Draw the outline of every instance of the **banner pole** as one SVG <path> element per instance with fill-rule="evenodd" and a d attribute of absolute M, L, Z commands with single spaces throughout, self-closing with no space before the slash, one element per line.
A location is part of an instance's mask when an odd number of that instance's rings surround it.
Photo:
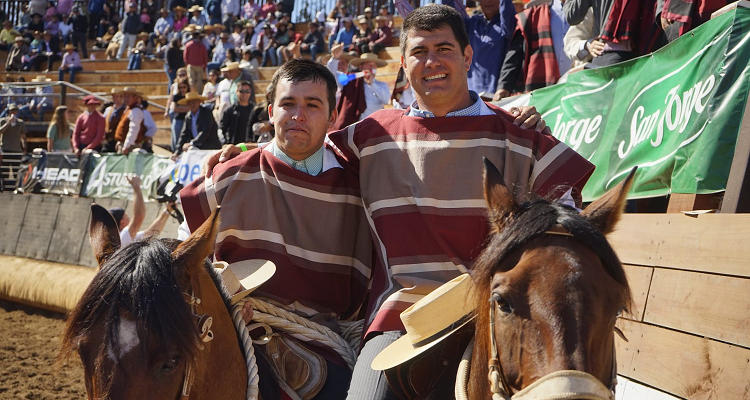
<path fill-rule="evenodd" d="M 720 211 L 723 213 L 746 213 L 750 212 L 750 106 L 750 95 L 749 93 L 739 131 L 727 184 L 722 205 Z"/>

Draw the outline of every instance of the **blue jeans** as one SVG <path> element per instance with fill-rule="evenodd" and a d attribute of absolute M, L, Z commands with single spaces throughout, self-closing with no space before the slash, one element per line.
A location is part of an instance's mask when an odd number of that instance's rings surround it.
<path fill-rule="evenodd" d="M 141 54 L 139 53 L 135 54 L 135 53 L 130 56 L 127 68 L 127 70 L 139 70 L 141 67 Z"/>
<path fill-rule="evenodd" d="M 278 65 L 277 60 L 277 58 L 276 49 L 272 47 L 270 48 L 264 52 L 261 64 L 261 66 L 274 66 Z M 267 64 L 267 61 L 270 61 L 270 64 Z"/>
<path fill-rule="evenodd" d="M 172 120 L 171 125 L 172 135 L 171 140 L 172 152 L 176 151 L 179 142 L 179 138 L 185 121 L 184 119 L 176 119 L 174 113 L 170 112 L 170 116 Z"/>
<path fill-rule="evenodd" d="M 44 121 L 44 114 L 53 110 L 53 106 L 48 104 L 44 103 L 32 112 L 28 104 L 20 107 L 18 114 L 19 118 L 29 121 Z M 36 113 L 36 117 L 35 119 L 34 113 Z"/>
<path fill-rule="evenodd" d="M 170 92 L 172 83 L 173 83 L 177 76 L 177 72 L 178 71 L 174 70 L 170 73 L 169 67 L 167 63 L 165 63 L 164 66 L 164 70 L 168 78 L 168 80 L 167 95 Z"/>
<path fill-rule="evenodd" d="M 58 80 L 60 81 L 64 81 L 64 75 L 66 71 L 70 71 L 70 82 L 74 84 L 75 78 L 75 74 L 80 71 L 82 71 L 82 67 L 71 67 L 66 70 L 64 70 L 61 68 L 63 67 L 59 68 L 59 75 Z"/>

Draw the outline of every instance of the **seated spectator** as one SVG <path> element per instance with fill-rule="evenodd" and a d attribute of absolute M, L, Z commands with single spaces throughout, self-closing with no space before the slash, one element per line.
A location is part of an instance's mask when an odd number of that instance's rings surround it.
<path fill-rule="evenodd" d="M 220 78 L 219 73 L 216 69 L 213 69 L 208 72 L 208 80 L 204 86 L 202 96 L 207 98 L 206 103 L 214 104 L 215 100 L 217 86 Z"/>
<path fill-rule="evenodd" d="M 276 12 L 276 7 L 272 0 L 266 0 L 264 5 L 262 7 L 261 5 L 260 13 L 260 17 L 263 19 L 268 19 L 269 14 L 272 14 Z"/>
<path fill-rule="evenodd" d="M 167 38 L 164 34 L 156 38 L 155 43 L 155 47 L 153 53 L 149 58 L 154 59 L 165 60 L 166 53 L 169 47 L 169 43 Z"/>
<path fill-rule="evenodd" d="M 47 62 L 45 73 L 49 72 L 52 68 L 54 62 L 61 60 L 60 46 L 60 42 L 58 38 L 54 36 L 49 32 L 44 32 L 44 42 L 42 46 L 42 54 L 44 55 Z M 39 63 L 39 69 L 41 66 L 41 60 Z"/>
<path fill-rule="evenodd" d="M 187 78 L 187 74 L 185 72 L 185 77 L 178 77 L 175 83 L 177 87 L 178 92 L 170 96 L 167 107 L 171 121 L 171 128 L 172 138 L 171 146 L 172 152 L 177 151 L 177 148 L 184 123 L 186 115 L 189 110 L 186 105 L 180 105 L 179 101 L 183 99 L 191 89 Z"/>
<path fill-rule="evenodd" d="M 23 36 L 31 40 L 32 40 L 34 36 L 34 32 L 39 31 L 44 31 L 44 22 L 41 14 L 37 13 L 33 13 L 31 17 L 31 22 L 27 26 L 23 32 Z"/>
<path fill-rule="evenodd" d="M 107 30 L 103 36 L 97 37 L 93 49 L 106 49 L 109 44 L 115 35 L 116 33 L 116 28 L 113 26 L 108 26 Z"/>
<path fill-rule="evenodd" d="M 153 153 L 153 138 L 157 132 L 158 128 L 154 120 L 152 115 L 148 109 L 147 110 L 149 103 L 146 99 L 142 99 L 141 103 L 141 107 L 143 114 L 143 123 L 145 130 L 143 143 L 141 145 L 141 149 L 149 153 Z"/>
<path fill-rule="evenodd" d="M 81 51 L 84 59 L 88 58 L 87 50 L 88 21 L 87 16 L 83 15 L 78 7 L 74 7 L 71 19 L 72 27 L 72 44 L 77 47 L 77 49 Z"/>
<path fill-rule="evenodd" d="M 42 32 L 36 31 L 34 34 L 34 38 L 31 42 L 28 53 L 22 57 L 22 71 L 30 71 L 33 65 L 36 71 L 40 71 L 39 65 L 37 59 L 40 55 L 42 51 L 43 43 Z M 46 56 L 42 56 L 43 60 L 39 60 L 41 61 L 46 60 Z"/>
<path fill-rule="evenodd" d="M 179 5 L 173 8 L 174 15 L 173 18 L 173 28 L 174 32 L 180 32 L 189 24 L 189 20 L 185 13 L 186 11 L 185 7 L 179 6 Z"/>
<path fill-rule="evenodd" d="M 243 74 L 249 75 L 251 79 L 255 81 L 259 80 L 259 64 L 258 60 L 254 56 L 253 51 L 249 48 L 244 48 L 242 51 L 242 58 L 239 62 L 239 67 L 243 70 Z"/>
<path fill-rule="evenodd" d="M 61 67 L 58 69 L 59 73 L 58 81 L 63 81 L 65 72 L 70 72 L 70 82 L 73 83 L 75 82 L 75 74 L 83 69 L 81 63 L 81 59 L 75 48 L 72 44 L 66 44 L 64 49 L 67 52 L 63 55 Z"/>
<path fill-rule="evenodd" d="M 108 31 L 110 27 L 115 27 L 115 31 L 121 20 L 119 14 L 112 7 L 109 3 L 105 2 L 103 5 L 103 12 L 101 16 L 97 30 L 97 36 L 99 37 L 103 36 Z"/>
<path fill-rule="evenodd" d="M 276 66 L 279 66 L 291 58 L 291 52 L 288 51 L 287 46 L 292 42 L 291 34 L 288 28 L 288 24 L 284 22 L 279 22 L 276 26 L 276 32 L 273 39 L 273 47 L 275 48 L 276 56 Z"/>
<path fill-rule="evenodd" d="M 117 54 L 119 53 L 119 49 L 122 45 L 124 40 L 124 35 L 122 31 L 117 31 L 110 40 L 106 47 L 105 54 L 108 60 L 117 59 Z"/>
<path fill-rule="evenodd" d="M 375 19 L 377 27 L 370 36 L 370 40 L 368 47 L 369 52 L 377 54 L 382 50 L 392 45 L 393 38 L 391 29 L 387 25 L 387 18 L 378 15 Z"/>
<path fill-rule="evenodd" d="M 54 107 L 52 98 L 53 90 L 51 85 L 45 85 L 43 86 L 36 86 L 34 89 L 35 95 L 27 105 L 20 107 L 19 114 L 21 117 L 28 121 L 34 120 L 41 121 L 45 121 L 44 114 L 49 111 L 52 111 Z M 31 80 L 31 82 L 38 83 L 42 83 L 51 82 L 51 79 L 47 78 L 44 75 L 40 75 Z"/>
<path fill-rule="evenodd" d="M 263 25 L 263 31 L 257 37 L 257 41 L 256 46 L 262 55 L 261 66 L 273 66 L 277 65 L 276 52 L 274 46 L 273 29 L 270 24 L 267 23 Z"/>
<path fill-rule="evenodd" d="M 56 39 L 60 39 L 58 37 L 60 33 L 60 19 L 58 14 L 53 14 L 49 20 L 45 21 L 45 31 L 49 31 Z"/>
<path fill-rule="evenodd" d="M 195 92 L 188 92 L 184 98 L 177 103 L 180 105 L 186 105 L 189 111 L 185 119 L 176 152 L 172 155 L 175 159 L 183 152 L 191 148 L 202 149 L 200 150 L 219 149 L 222 145 L 218 136 L 218 126 L 212 114 L 211 106 L 201 106 L 206 99 Z"/>
<path fill-rule="evenodd" d="M 5 67 L 6 71 L 21 71 L 22 67 L 22 61 L 23 55 L 27 53 L 29 48 L 24 37 L 19 36 L 15 38 L 15 42 L 9 51 L 8 56 Z"/>
<path fill-rule="evenodd" d="M 39 14 L 40 16 L 44 14 L 48 6 L 49 1 L 45 0 L 32 0 L 28 1 L 29 11 L 32 15 Z"/>
<path fill-rule="evenodd" d="M 52 15 L 58 15 L 59 13 L 55 5 L 52 1 L 49 1 L 46 9 L 43 16 L 43 19 L 45 23 L 51 20 Z"/>
<path fill-rule="evenodd" d="M 390 14 L 388 6 L 386 4 L 382 4 L 379 10 L 379 16 L 385 17 L 387 21 L 386 25 L 390 28 L 393 29 L 393 15 Z"/>
<path fill-rule="evenodd" d="M 74 5 L 74 0 L 59 0 L 57 4 L 57 14 L 60 15 L 65 15 L 70 14 Z"/>
<path fill-rule="evenodd" d="M 53 118 L 47 130 L 47 151 L 52 152 L 72 152 L 72 133 L 74 129 L 73 125 L 69 121 L 69 109 L 65 106 L 58 106 L 55 110 Z"/>
<path fill-rule="evenodd" d="M 220 40 L 213 49 L 211 62 L 209 62 L 207 66 L 207 70 L 215 70 L 220 68 L 224 64 L 227 59 L 227 50 L 234 49 L 234 44 L 229 41 L 229 34 L 223 31 L 220 35 Z"/>
<path fill-rule="evenodd" d="M 14 29 L 13 29 L 11 20 L 5 20 L 2 24 L 3 28 L 0 32 L 0 50 L 4 51 L 8 51 L 13 45 L 15 41 L 15 38 L 21 36 L 21 33 Z"/>
<path fill-rule="evenodd" d="M 129 50 L 130 54 L 128 63 L 127 70 L 139 70 L 141 66 L 142 59 L 144 54 L 146 54 L 148 38 L 149 36 L 147 32 L 143 32 L 138 35 L 138 40 L 135 46 Z"/>
<path fill-rule="evenodd" d="M 309 29 L 299 45 L 295 49 L 294 58 L 300 58 L 301 54 L 310 54 L 313 60 L 317 60 L 317 54 L 324 53 L 326 48 L 323 34 L 320 31 L 318 22 L 313 21 L 309 23 Z"/>
<path fill-rule="evenodd" d="M 198 26 L 202 26 L 207 25 L 207 21 L 205 17 L 202 13 L 204 9 L 202 6 L 194 5 L 187 11 L 191 14 L 190 23 Z"/>
<path fill-rule="evenodd" d="M 349 51 L 354 50 L 353 44 L 354 38 L 357 32 L 354 28 L 354 25 L 350 17 L 346 17 L 342 19 L 343 27 L 338 32 L 333 40 L 329 43 L 331 47 L 336 44 L 344 44 L 344 51 Z"/>
<path fill-rule="evenodd" d="M 72 43 L 72 35 L 73 27 L 70 15 L 63 15 L 61 20 L 59 24 L 59 34 L 64 44 Z"/>
<path fill-rule="evenodd" d="M 359 26 L 353 37 L 351 46 L 343 49 L 346 51 L 355 51 L 358 53 L 364 53 L 369 51 L 370 36 L 373 32 L 368 27 L 365 20 L 361 20 L 357 22 Z"/>
<path fill-rule="evenodd" d="M 376 27 L 376 24 L 373 18 L 373 11 L 371 7 L 366 7 L 364 10 L 362 15 L 358 15 L 357 18 L 358 21 L 364 18 L 367 25 L 369 29 L 373 29 L 373 31 Z"/>
<path fill-rule="evenodd" d="M 155 22 L 154 29 L 154 35 L 159 36 L 163 36 L 167 37 L 173 32 L 173 28 L 174 20 L 170 17 L 169 12 L 165 7 L 160 10 L 160 18 Z"/>
<path fill-rule="evenodd" d="M 244 45 L 245 32 L 243 30 L 244 26 L 238 23 L 233 25 L 233 33 L 231 34 L 230 41 L 234 46 L 234 48 L 238 49 Z"/>

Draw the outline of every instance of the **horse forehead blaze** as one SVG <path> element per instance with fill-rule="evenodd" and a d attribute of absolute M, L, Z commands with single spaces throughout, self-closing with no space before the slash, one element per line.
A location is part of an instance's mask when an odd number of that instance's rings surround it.
<path fill-rule="evenodd" d="M 126 355 L 131 351 L 140 345 L 140 341 L 136 322 L 131 318 L 125 315 L 121 315 L 118 322 L 118 331 L 116 347 L 119 348 L 119 357 Z M 111 361 L 117 361 L 118 359 L 113 350 L 111 344 L 107 349 L 107 354 Z"/>

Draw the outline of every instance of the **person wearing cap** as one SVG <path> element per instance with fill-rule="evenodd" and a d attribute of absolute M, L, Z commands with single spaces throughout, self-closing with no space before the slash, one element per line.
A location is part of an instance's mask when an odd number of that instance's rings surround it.
<path fill-rule="evenodd" d="M 203 26 L 207 24 L 207 21 L 205 17 L 202 13 L 204 9 L 203 7 L 197 5 L 193 5 L 188 11 L 191 15 L 190 19 L 190 23 L 199 26 Z"/>
<path fill-rule="evenodd" d="M 104 111 L 103 116 L 105 119 L 105 132 L 104 139 L 102 143 L 102 152 L 116 152 L 116 141 L 115 137 L 116 129 L 126 109 L 126 105 L 124 103 L 124 94 L 121 90 L 114 88 L 111 89 L 112 100 L 112 104 L 107 107 Z"/>
<path fill-rule="evenodd" d="M 59 71 L 58 80 L 63 82 L 65 72 L 70 72 L 70 82 L 73 83 L 75 82 L 75 77 L 76 73 L 82 71 L 81 59 L 80 56 L 72 44 L 65 44 L 65 50 L 66 52 L 63 56 L 61 65 L 58 70 Z"/>
<path fill-rule="evenodd" d="M 0 118 L 0 151 L 8 153 L 26 153 L 26 139 L 27 129 L 24 120 L 18 118 L 19 107 L 14 103 L 10 103 L 7 108 L 8 113 L 6 117 Z M 3 156 L 7 159 L 7 155 Z"/>
<path fill-rule="evenodd" d="M 274 303 L 302 317 L 309 318 L 335 328 L 341 320 L 355 318 L 364 304 L 371 272 L 372 244 L 363 208 L 356 191 L 357 181 L 336 159 L 333 150 L 324 146 L 326 133 L 335 119 L 333 100 L 336 88 L 335 79 L 325 67 L 309 59 L 293 59 L 281 66 L 272 79 L 268 109 L 277 137 L 264 147 L 246 151 L 228 163 L 216 166 L 211 179 L 200 178 L 186 186 L 180 193 L 186 222 L 181 228 L 178 238 L 186 237 L 187 231 L 195 231 L 217 205 L 221 205 L 222 213 L 215 253 L 216 260 L 228 262 L 230 267 L 259 259 L 270 260 L 276 265 L 276 274 L 252 293 L 254 297 L 275 299 Z M 328 376 L 322 391 L 312 398 L 341 399 L 345 397 L 350 371 L 336 354 L 323 345 L 307 342 L 308 347 L 326 360 Z M 253 177 L 246 179 L 238 171 L 248 171 Z"/>
<path fill-rule="evenodd" d="M 202 33 L 197 32 L 193 34 L 192 39 L 185 44 L 183 52 L 183 56 L 186 66 L 192 89 L 198 92 L 202 92 L 203 86 L 203 79 L 205 70 L 208 63 L 207 47 L 204 44 L 201 39 Z"/>
<path fill-rule="evenodd" d="M 229 41 L 229 34 L 225 32 L 221 32 L 219 37 L 220 41 L 216 45 L 212 51 L 212 60 L 207 65 L 207 71 L 217 70 L 224 64 L 227 59 L 226 54 L 227 50 L 235 48 L 233 43 Z"/>
<path fill-rule="evenodd" d="M 72 137 L 73 151 L 79 156 L 84 150 L 101 152 L 102 148 L 102 142 L 105 136 L 106 121 L 103 115 L 96 109 L 102 104 L 95 96 L 89 95 L 83 98 L 84 105 L 86 106 L 86 110 L 76 119 L 75 126 Z"/>
<path fill-rule="evenodd" d="M 337 129 L 341 129 L 355 122 L 360 121 L 390 103 L 391 90 L 386 83 L 376 79 L 377 68 L 387 66 L 387 61 L 380 59 L 375 53 L 365 53 L 349 62 L 350 66 L 359 68 L 364 74 L 364 76 L 351 81 L 341 88 L 341 95 L 337 103 L 338 118 L 334 127 Z M 337 64 L 341 56 L 342 49 L 337 49 L 336 53 L 327 64 L 332 73 L 337 74 Z"/>
<path fill-rule="evenodd" d="M 49 111 L 52 111 L 54 107 L 52 98 L 53 92 L 52 86 L 48 84 L 49 85 L 39 85 L 34 88 L 35 95 L 27 105 L 20 107 L 19 116 L 29 121 L 31 120 L 44 121 L 44 114 Z M 43 75 L 39 75 L 30 81 L 34 83 L 47 83 L 52 80 Z"/>
<path fill-rule="evenodd" d="M 14 29 L 11 20 L 6 20 L 2 22 L 2 29 L 0 32 L 0 50 L 8 51 L 14 43 L 16 37 L 21 36 L 21 33 Z"/>
<path fill-rule="evenodd" d="M 28 53 L 28 45 L 26 42 L 25 38 L 21 36 L 18 36 L 14 38 L 14 43 L 11 47 L 8 53 L 5 68 L 6 71 L 22 71 L 23 56 Z"/>
<path fill-rule="evenodd" d="M 188 105 L 189 111 L 185 119 L 176 151 L 172 154 L 175 159 L 183 152 L 191 148 L 195 148 L 203 150 L 210 149 L 217 149 L 221 148 L 221 143 L 218 136 L 218 126 L 214 117 L 210 106 L 202 106 L 202 103 L 208 99 L 195 92 L 188 92 L 184 98 L 178 101 L 178 105 Z"/>
<path fill-rule="evenodd" d="M 355 50 L 351 47 L 353 43 L 354 37 L 357 32 L 352 21 L 351 17 L 343 17 L 342 20 L 343 27 L 338 30 L 334 39 L 330 42 L 331 48 L 336 44 L 344 44 L 344 51 L 348 51 Z"/>
<path fill-rule="evenodd" d="M 135 45 L 138 33 L 142 32 L 142 24 L 136 8 L 133 4 L 127 3 L 127 11 L 121 23 L 121 30 L 123 33 L 123 41 L 118 51 L 116 58 L 118 59 L 122 58 L 124 52 Z"/>
<path fill-rule="evenodd" d="M 74 7 L 70 22 L 72 25 L 72 44 L 78 48 L 82 53 L 84 58 L 88 58 L 87 47 L 87 37 L 89 29 L 89 23 L 87 17 L 81 13 L 79 7 Z"/>
<path fill-rule="evenodd" d="M 127 107 L 115 131 L 115 136 L 117 151 L 120 154 L 128 154 L 144 142 L 147 129 L 144 123 L 144 114 L 141 105 L 144 95 L 133 87 L 126 87 L 123 89 L 124 101 Z"/>

